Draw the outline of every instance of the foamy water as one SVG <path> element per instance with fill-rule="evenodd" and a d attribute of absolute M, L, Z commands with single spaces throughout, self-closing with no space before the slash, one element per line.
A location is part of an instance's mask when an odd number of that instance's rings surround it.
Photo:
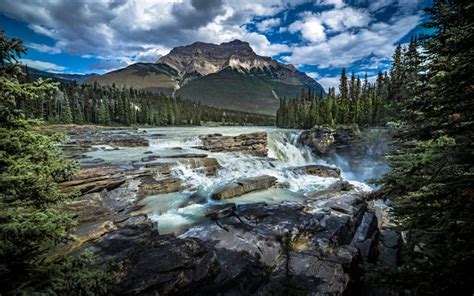
<path fill-rule="evenodd" d="M 325 178 L 295 172 L 290 169 L 294 167 L 315 164 L 322 164 L 339 167 L 342 171 L 342 178 L 347 180 L 354 184 L 359 191 L 367 191 L 371 189 L 364 181 L 371 178 L 379 177 L 386 167 L 385 163 L 379 164 L 367 157 L 359 167 L 353 167 L 350 161 L 342 156 L 335 156 L 325 161 L 315 156 L 309 147 L 301 146 L 296 142 L 301 131 L 280 129 L 268 127 L 167 127 L 165 128 L 142 129 L 135 132 L 149 139 L 150 147 L 134 147 L 111 150 L 107 146 L 102 150 L 89 153 L 93 158 L 101 158 L 108 162 L 115 162 L 138 161 L 143 157 L 150 155 L 158 155 L 163 157 L 185 153 L 195 153 L 206 154 L 210 157 L 217 159 L 221 167 L 215 176 L 207 176 L 203 173 L 199 173 L 182 163 L 178 163 L 172 170 L 172 175 L 181 179 L 188 189 L 181 192 L 149 196 L 140 202 L 146 206 L 145 211 L 153 221 L 157 222 L 160 233 L 167 233 L 176 232 L 203 220 L 205 209 L 214 204 L 230 202 L 241 204 L 260 202 L 277 203 L 284 201 L 302 201 L 305 197 L 305 193 L 326 188 L 339 179 Z M 248 154 L 236 152 L 224 152 L 214 153 L 196 148 L 201 145 L 199 135 L 218 133 L 232 136 L 259 131 L 264 131 L 268 133 L 268 157 L 256 157 Z M 210 197 L 214 190 L 218 187 L 243 177 L 255 177 L 263 175 L 275 176 L 280 184 L 286 185 L 286 188 L 273 188 L 222 201 L 214 201 Z M 156 161 L 170 162 L 170 159 L 164 158 Z M 144 154 L 148 151 L 153 154 Z"/>

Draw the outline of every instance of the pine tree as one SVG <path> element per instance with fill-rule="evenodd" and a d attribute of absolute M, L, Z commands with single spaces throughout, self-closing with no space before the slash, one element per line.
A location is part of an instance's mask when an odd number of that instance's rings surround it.
<path fill-rule="evenodd" d="M 424 62 L 425 68 L 418 73 L 423 77 L 415 92 L 402 103 L 398 112 L 400 129 L 397 135 L 398 143 L 396 152 L 390 156 L 390 171 L 381 181 L 383 194 L 395 202 L 395 215 L 402 230 L 406 231 L 406 245 L 402 267 L 392 272 L 385 280 L 399 290 L 414 289 L 421 294 L 446 295 L 472 295 L 474 290 L 472 278 L 472 268 L 474 264 L 474 197 L 474 178 L 472 173 L 474 149 L 474 112 L 473 97 L 474 73 L 473 26 L 474 4 L 469 1 L 450 1 L 438 0 L 427 11 L 431 18 L 425 26 L 432 30 L 431 35 L 421 36 L 426 58 Z"/>
<path fill-rule="evenodd" d="M 339 91 L 340 89 L 340 96 L 342 100 L 347 100 L 349 97 L 349 91 L 348 82 L 346 74 L 346 70 L 347 69 L 343 68 L 341 73 Z"/>
<path fill-rule="evenodd" d="M 70 241 L 69 231 L 74 225 L 74 221 L 66 214 L 56 209 L 65 201 L 71 199 L 70 195 L 63 193 L 59 188 L 57 182 L 68 179 L 74 174 L 77 164 L 73 161 L 64 158 L 58 144 L 59 137 L 50 137 L 43 135 L 31 128 L 35 121 L 27 120 L 23 111 L 17 107 L 34 102 L 38 96 L 51 97 L 58 92 L 56 84 L 40 80 L 33 83 L 21 83 L 21 72 L 15 58 L 25 51 L 21 42 L 16 39 L 10 39 L 1 32 L 0 37 L 2 66 L 8 64 L 0 73 L 0 156 L 0 230 L 0 295 L 16 295 L 47 294 L 62 295 L 66 294 L 87 295 L 107 292 L 106 287 L 98 287 L 96 283 L 113 283 L 113 279 L 107 272 L 98 270 L 89 256 L 66 257 L 62 256 L 54 261 L 44 259 L 60 244 Z M 73 270 L 67 268 L 72 265 L 78 267 Z"/>
<path fill-rule="evenodd" d="M 59 92 L 63 94 L 61 97 L 60 106 L 61 104 L 61 112 L 59 117 L 59 121 L 62 123 L 69 124 L 73 122 L 73 118 L 69 100 L 63 93 L 59 91 Z"/>

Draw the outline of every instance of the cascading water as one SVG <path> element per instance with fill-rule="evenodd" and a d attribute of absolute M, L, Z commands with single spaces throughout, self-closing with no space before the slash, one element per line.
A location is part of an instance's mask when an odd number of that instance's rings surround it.
<path fill-rule="evenodd" d="M 260 202 L 277 203 L 285 200 L 290 201 L 301 201 L 309 192 L 325 188 L 337 180 L 333 178 L 324 178 L 295 172 L 292 167 L 314 164 L 343 164 L 343 158 L 327 163 L 313 155 L 310 148 L 299 145 L 297 140 L 301 132 L 297 130 L 286 130 L 264 127 L 214 127 L 210 128 L 202 127 L 180 128 L 168 128 L 146 129 L 146 132 L 140 131 L 141 135 L 149 138 L 150 146 L 143 148 L 138 147 L 104 151 L 92 152 L 93 156 L 111 160 L 125 160 L 136 161 L 141 159 L 146 151 L 152 151 L 154 155 L 160 155 L 164 159 L 159 161 L 169 161 L 166 156 L 184 153 L 203 153 L 217 160 L 221 167 L 215 176 L 208 176 L 187 166 L 183 163 L 178 163 L 172 170 L 172 175 L 183 180 L 186 190 L 176 193 L 162 194 L 158 196 L 149 196 L 141 202 L 146 205 L 145 210 L 151 219 L 158 222 L 158 227 L 161 233 L 173 232 L 203 219 L 206 208 L 212 204 L 230 202 L 240 204 Z M 267 131 L 268 139 L 268 157 L 257 157 L 238 152 L 222 152 L 216 153 L 200 150 L 196 147 L 200 145 L 199 135 L 215 133 L 234 136 L 239 134 L 263 131 Z M 216 188 L 240 178 L 261 176 L 268 175 L 276 177 L 279 184 L 283 184 L 285 188 L 273 188 L 263 191 L 250 193 L 227 201 L 214 201 L 210 197 Z M 342 166 L 344 178 L 351 177 L 351 172 L 349 166 Z M 359 182 L 352 182 L 361 190 L 369 190 L 368 186 Z"/>
<path fill-rule="evenodd" d="M 302 131 L 284 131 L 273 131 L 268 134 L 268 155 L 270 158 L 274 158 L 293 166 L 300 166 L 309 164 L 314 163 L 317 161 L 313 155 L 310 148 L 298 145 L 297 141 Z"/>

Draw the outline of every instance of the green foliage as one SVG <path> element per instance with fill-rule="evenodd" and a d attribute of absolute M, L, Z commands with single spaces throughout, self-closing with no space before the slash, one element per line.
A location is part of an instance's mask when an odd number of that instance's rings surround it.
<path fill-rule="evenodd" d="M 474 106 L 472 101 L 474 80 L 474 52 L 471 41 L 474 36 L 473 16 L 474 4 L 468 1 L 443 1 L 439 0 L 427 11 L 432 19 L 425 25 L 434 32 L 421 38 L 424 54 L 420 57 L 412 45 L 408 48 L 405 61 L 406 76 L 402 78 L 400 101 L 396 103 L 398 135 L 398 149 L 389 158 L 391 170 L 380 182 L 385 196 L 395 201 L 394 213 L 400 229 L 406 231 L 407 244 L 404 252 L 402 268 L 392 270 L 389 282 L 398 285 L 398 289 L 413 289 L 419 294 L 446 295 L 456 291 L 456 295 L 471 295 L 474 291 L 472 280 L 472 267 L 474 263 L 474 177 L 473 170 Z"/>
<path fill-rule="evenodd" d="M 87 123 L 107 125 L 113 124 L 122 125 L 133 125 L 137 124 L 158 126 L 175 125 L 200 125 L 204 122 L 222 122 L 235 125 L 274 125 L 274 117 L 270 116 L 206 106 L 198 103 L 171 97 L 165 95 L 125 88 L 117 88 L 113 86 L 101 86 L 97 83 L 90 85 L 79 85 L 72 83 L 57 85 L 60 90 L 50 90 L 37 96 L 27 104 L 21 104 L 23 113 L 29 118 L 43 119 L 53 123 Z M 36 84 L 43 83 L 40 79 Z"/>
<path fill-rule="evenodd" d="M 40 118 L 47 112 L 58 121 L 72 121 L 71 110 L 61 93 L 57 91 L 57 85 L 49 82 L 40 80 L 32 83 L 23 83 L 21 71 L 17 70 L 16 57 L 25 51 L 20 41 L 8 38 L 2 33 L 0 37 L 1 45 L 2 67 L 0 73 L 0 247 L 0 294 L 29 294 L 33 293 L 55 294 L 67 291 L 67 294 L 89 294 L 106 291 L 102 284 L 108 281 L 109 275 L 105 276 L 103 271 L 91 269 L 92 262 L 90 257 L 71 258 L 63 257 L 53 261 L 46 260 L 48 255 L 52 253 L 57 246 L 70 240 L 69 230 L 74 226 L 74 221 L 67 215 L 53 208 L 73 197 L 60 191 L 57 182 L 66 180 L 73 176 L 78 164 L 63 157 L 57 145 L 62 138 L 58 136 L 50 137 L 42 135 L 32 129 L 37 122 L 27 119 L 33 115 Z M 38 105 L 48 96 L 53 96 L 55 109 L 40 108 L 25 116 L 25 110 Z M 77 281 L 66 277 L 81 274 Z M 100 285 L 102 289 L 95 289 Z"/>
<path fill-rule="evenodd" d="M 344 68 L 341 75 L 340 95 L 336 96 L 334 88 L 330 88 L 327 96 L 324 98 L 322 93 L 314 94 L 303 92 L 299 98 L 280 101 L 280 107 L 277 113 L 277 126 L 289 128 L 310 128 L 316 125 L 326 124 L 332 126 L 339 124 L 358 124 L 364 126 L 369 126 L 383 125 L 388 121 L 387 110 L 388 104 L 387 100 L 388 92 L 389 78 L 380 73 L 376 83 L 372 85 L 368 82 L 366 77 L 363 85 L 358 77 L 352 74 L 350 83 L 348 83 Z"/>

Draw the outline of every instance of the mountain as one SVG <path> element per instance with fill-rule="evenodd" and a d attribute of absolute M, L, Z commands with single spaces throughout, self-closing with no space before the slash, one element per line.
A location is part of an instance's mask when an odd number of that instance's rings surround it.
<path fill-rule="evenodd" d="M 218 44 L 197 42 L 190 45 L 177 47 L 171 50 L 169 54 L 162 57 L 155 63 L 136 63 L 125 68 L 89 78 L 85 82 L 95 82 L 108 85 L 113 84 L 164 93 L 204 103 L 212 106 L 229 108 L 239 110 L 274 115 L 279 105 L 279 98 L 297 96 L 303 87 L 318 92 L 322 89 L 321 85 L 304 73 L 297 70 L 294 66 L 281 63 L 271 58 L 257 55 L 247 43 L 239 40 Z"/>
<path fill-rule="evenodd" d="M 89 74 L 74 74 L 54 73 L 45 71 L 29 67 L 28 68 L 24 67 L 23 68 L 24 72 L 27 69 L 29 76 L 31 80 L 36 80 L 40 78 L 45 79 L 51 79 L 59 82 L 66 83 L 75 81 L 80 82 L 98 75 L 98 74 L 93 73 Z"/>

